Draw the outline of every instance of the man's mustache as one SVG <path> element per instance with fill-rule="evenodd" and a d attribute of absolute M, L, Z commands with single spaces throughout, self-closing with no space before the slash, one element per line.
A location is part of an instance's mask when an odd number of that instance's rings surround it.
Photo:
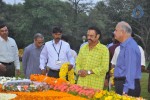
<path fill-rule="evenodd" d="M 88 39 L 88 41 L 92 41 L 94 40 Z"/>
<path fill-rule="evenodd" d="M 56 38 L 58 40 L 62 38 Z"/>

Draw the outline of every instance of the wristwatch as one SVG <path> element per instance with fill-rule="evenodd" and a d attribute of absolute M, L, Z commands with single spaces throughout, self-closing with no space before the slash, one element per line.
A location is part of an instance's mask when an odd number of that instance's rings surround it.
<path fill-rule="evenodd" d="M 89 76 L 91 73 L 91 71 L 89 70 L 87 72 Z"/>

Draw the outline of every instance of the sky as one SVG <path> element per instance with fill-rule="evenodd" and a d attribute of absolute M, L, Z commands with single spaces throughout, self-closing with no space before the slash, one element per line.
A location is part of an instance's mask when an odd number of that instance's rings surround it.
<path fill-rule="evenodd" d="M 2 0 L 8 4 L 14 4 L 23 3 L 25 1 L 23 0 Z M 97 1 L 101 1 L 99 0 L 92 0 L 95 4 Z M 61 0 L 64 1 L 66 0 Z M 86 0 L 89 1 L 91 0 Z"/>
<path fill-rule="evenodd" d="M 8 4 L 14 4 L 23 3 L 25 1 L 23 0 L 2 0 Z"/>

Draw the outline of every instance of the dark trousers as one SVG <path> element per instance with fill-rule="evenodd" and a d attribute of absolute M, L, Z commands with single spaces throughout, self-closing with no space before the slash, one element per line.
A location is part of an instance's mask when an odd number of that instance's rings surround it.
<path fill-rule="evenodd" d="M 6 66 L 6 71 L 4 72 L 0 72 L 0 76 L 11 77 L 15 77 L 15 68 L 14 63 L 8 63 L 10 64 L 3 63 L 2 64 Z"/>
<path fill-rule="evenodd" d="M 48 76 L 56 78 L 59 78 L 59 71 L 49 69 Z"/>
<path fill-rule="evenodd" d="M 130 96 L 137 97 L 139 97 L 141 92 L 140 80 L 139 79 L 135 79 L 135 80 L 134 84 L 135 82 L 134 86 L 135 84 L 135 89 L 129 89 L 127 94 Z M 115 80 L 115 92 L 118 94 L 122 95 L 123 91 L 123 88 L 125 83 L 125 79 L 120 79 L 122 80 L 117 79 L 119 80 Z"/>

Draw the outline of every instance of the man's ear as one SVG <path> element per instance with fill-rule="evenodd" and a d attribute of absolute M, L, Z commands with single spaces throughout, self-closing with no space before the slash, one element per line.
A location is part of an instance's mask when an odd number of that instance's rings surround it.
<path fill-rule="evenodd" d="M 97 34 L 96 37 L 98 40 L 100 38 L 100 34 Z"/>

